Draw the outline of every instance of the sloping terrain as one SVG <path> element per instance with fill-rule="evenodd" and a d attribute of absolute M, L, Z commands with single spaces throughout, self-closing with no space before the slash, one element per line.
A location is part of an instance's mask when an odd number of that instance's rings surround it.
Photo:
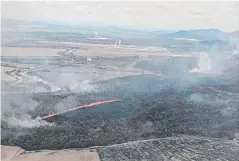
<path fill-rule="evenodd" d="M 2 153 L 1 160 L 6 161 L 22 161 L 20 160 L 28 161 L 26 160 L 33 161 L 33 160 L 40 161 L 45 160 L 58 161 L 64 160 L 73 161 L 113 161 L 145 161 L 143 160 L 152 161 L 171 161 L 178 160 L 183 161 L 202 160 L 207 161 L 211 160 L 226 161 L 237 161 L 239 158 L 238 150 L 239 145 L 238 141 L 234 140 L 228 140 L 209 138 L 205 137 L 191 136 L 182 135 L 182 136 L 145 140 L 107 146 L 97 147 L 93 147 L 86 149 L 75 149 L 53 150 L 25 151 L 21 148 L 15 147 L 2 146 L 1 149 Z"/>
<path fill-rule="evenodd" d="M 179 137 L 173 137 L 156 139 L 140 141 L 121 144 L 103 147 L 98 148 L 99 154 L 102 161 L 112 161 L 110 160 L 119 161 L 145 161 L 143 160 L 152 161 L 172 161 L 176 160 L 185 161 L 196 161 L 203 160 L 207 161 L 211 160 L 226 161 L 226 160 L 231 161 L 236 161 L 239 159 L 238 148 L 239 145 L 237 141 L 230 141 L 226 140 L 209 138 L 186 136 Z"/>
<path fill-rule="evenodd" d="M 29 56 L 17 57 L 17 54 L 1 57 L 4 66 L 3 75 L 8 77 L 2 81 L 2 108 L 1 141 L 3 145 L 19 146 L 26 150 L 89 148 L 93 146 L 108 146 L 127 142 L 168 137 L 175 137 L 182 134 L 197 136 L 211 137 L 232 140 L 238 137 L 238 89 L 229 75 L 210 73 L 204 66 L 210 65 L 210 61 L 202 62 L 196 57 L 166 53 L 159 55 L 155 51 L 141 49 L 145 54 L 134 52 L 133 48 L 121 49 L 123 51 L 130 51 L 130 57 L 119 52 L 115 53 L 108 52 L 106 55 L 100 56 L 106 50 L 105 45 L 99 55 L 93 53 L 87 57 L 83 51 L 72 48 L 63 49 L 56 53 L 52 53 L 55 57 L 33 57 Z M 77 106 L 94 102 L 113 99 L 119 99 L 119 101 L 76 110 L 42 120 L 38 117 L 71 109 Z M 103 46 L 96 45 L 96 50 Z M 196 72 L 189 72 L 196 68 Z"/>

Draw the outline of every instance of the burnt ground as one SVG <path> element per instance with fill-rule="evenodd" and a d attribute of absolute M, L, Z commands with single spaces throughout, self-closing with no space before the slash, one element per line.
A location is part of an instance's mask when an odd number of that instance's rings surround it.
<path fill-rule="evenodd" d="M 170 137 L 153 139 L 147 140 L 137 141 L 114 145 L 109 146 L 97 147 L 98 152 L 102 161 L 120 161 L 125 160 L 129 161 L 134 160 L 141 161 L 145 160 L 149 161 L 162 160 L 166 160 L 170 161 L 177 160 L 189 161 L 193 160 L 197 161 L 206 160 L 211 160 L 226 161 L 224 160 L 237 161 L 238 159 L 238 142 L 231 140 L 220 139 L 216 138 L 201 137 L 195 136 L 182 135 L 175 137 Z"/>
<path fill-rule="evenodd" d="M 93 146 L 109 145 L 131 141 L 174 136 L 179 134 L 183 134 L 205 136 L 229 139 L 233 139 L 238 131 L 238 94 L 234 91 L 233 85 L 229 83 L 222 78 L 208 78 L 204 77 L 198 82 L 175 78 L 162 78 L 150 75 L 142 75 L 138 76 L 129 76 L 100 82 L 96 82 L 98 86 L 102 87 L 101 91 L 97 93 L 80 94 L 74 93 L 38 93 L 31 97 L 39 103 L 38 111 L 29 114 L 33 117 L 37 116 L 46 114 L 52 105 L 54 105 L 54 100 L 60 99 L 71 96 L 75 96 L 76 102 L 87 103 L 100 100 L 115 98 L 120 98 L 119 102 L 101 105 L 93 108 L 81 109 L 45 120 L 48 122 L 54 122 L 55 126 L 43 126 L 29 129 L 23 128 L 13 128 L 15 129 L 6 128 L 2 122 L 2 131 L 8 131 L 8 134 L 1 138 L 2 144 L 7 145 L 16 145 L 28 150 L 51 149 L 78 148 L 85 148 Z M 46 111 L 41 110 L 46 108 Z M 192 78 L 196 77 L 195 74 Z"/>

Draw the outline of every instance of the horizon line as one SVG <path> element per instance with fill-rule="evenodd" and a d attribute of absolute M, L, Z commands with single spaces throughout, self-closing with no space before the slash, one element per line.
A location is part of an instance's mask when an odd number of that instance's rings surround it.
<path fill-rule="evenodd" d="M 230 31 L 226 31 L 218 28 L 181 28 L 175 29 L 177 28 L 172 28 L 168 29 L 164 28 L 150 27 L 137 26 L 127 25 L 119 25 L 108 23 L 104 23 L 85 21 L 81 21 L 73 22 L 73 20 L 50 20 L 43 19 L 29 20 L 19 19 L 7 18 L 1 17 L 1 21 L 8 20 L 16 21 L 35 22 L 45 22 L 54 24 L 58 24 L 63 25 L 63 24 L 68 25 L 82 25 L 91 26 L 106 27 L 104 28 L 110 27 L 122 29 L 127 29 L 137 31 L 137 30 L 144 31 L 167 31 L 176 32 L 181 31 L 200 30 L 218 30 L 222 32 L 228 33 L 239 32 L 239 28 L 235 30 Z"/>

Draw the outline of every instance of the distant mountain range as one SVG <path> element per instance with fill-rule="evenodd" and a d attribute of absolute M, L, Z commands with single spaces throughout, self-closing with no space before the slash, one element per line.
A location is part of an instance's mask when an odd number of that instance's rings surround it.
<path fill-rule="evenodd" d="M 25 21 L 8 19 L 10 20 L 2 20 L 2 46 L 33 46 L 40 41 L 60 41 L 73 42 L 97 44 L 116 44 L 121 41 L 120 45 L 150 46 L 158 46 L 166 48 L 171 51 L 184 52 L 207 51 L 216 51 L 220 52 L 225 51 L 232 51 L 238 48 L 239 36 L 239 30 L 232 32 L 226 32 L 216 29 L 206 29 L 184 30 L 177 31 L 161 30 L 141 30 L 117 27 L 117 26 L 96 25 L 90 24 L 76 24 L 60 23 L 48 21 Z M 95 32 L 102 39 L 95 39 Z"/>
<path fill-rule="evenodd" d="M 207 41 L 213 41 L 217 40 L 226 41 L 235 39 L 239 39 L 239 32 L 238 30 L 230 33 L 221 31 L 217 29 L 199 29 L 197 30 L 181 30 L 177 32 L 172 33 L 168 34 L 162 36 L 165 38 L 170 39 L 181 39 L 190 40 Z"/>
<path fill-rule="evenodd" d="M 239 30 L 237 30 L 231 33 L 229 34 L 232 36 L 238 39 L 239 37 Z"/>

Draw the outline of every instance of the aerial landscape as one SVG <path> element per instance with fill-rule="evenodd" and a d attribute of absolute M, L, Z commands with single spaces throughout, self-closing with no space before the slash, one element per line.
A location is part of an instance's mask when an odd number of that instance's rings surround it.
<path fill-rule="evenodd" d="M 188 27 L 182 25 L 174 19 L 179 28 L 170 27 L 171 23 L 165 23 L 165 27 L 158 28 L 157 24 L 152 21 L 152 27 L 133 27 L 129 25 L 118 25 L 114 19 L 108 19 L 112 24 L 102 23 L 111 12 L 117 15 L 116 10 L 103 11 L 104 7 L 109 8 L 117 6 L 123 10 L 128 6 L 133 6 L 132 10 L 141 15 L 142 21 L 151 22 L 143 18 L 150 16 L 146 13 L 158 14 L 152 4 L 128 4 L 122 5 L 111 3 L 97 3 L 98 9 L 93 2 L 84 4 L 94 11 L 90 13 L 76 7 L 69 17 L 80 18 L 80 13 L 90 15 L 96 19 L 94 23 L 76 22 L 75 18 L 63 23 L 59 20 L 66 18 L 60 10 L 65 5 L 74 6 L 84 6 L 82 2 L 60 3 L 3 2 L 1 26 L 1 137 L 2 160 L 7 160 L 10 149 L 15 152 L 15 157 L 8 160 L 34 160 L 37 155 L 43 159 L 50 157 L 53 161 L 58 155 L 66 160 L 70 161 L 76 159 L 67 157 L 70 151 L 81 158 L 80 160 L 96 161 L 100 160 L 104 161 L 143 160 L 141 161 L 174 160 L 186 161 L 193 160 L 222 160 L 237 161 L 239 157 L 239 36 L 238 3 L 208 3 L 207 7 L 200 2 L 196 8 L 201 12 L 209 6 L 224 6 L 226 11 L 217 10 L 218 14 L 213 25 L 203 27 L 185 23 Z M 178 2 L 175 4 L 158 2 L 163 14 L 167 9 L 183 5 Z M 18 8 L 24 7 L 34 7 L 29 13 L 22 12 L 22 16 L 11 12 Z M 228 24 L 216 22 L 219 15 L 231 11 L 233 16 L 224 17 Z M 47 12 L 54 21 L 43 18 L 40 10 Z M 125 11 L 132 21 L 138 18 Z M 187 12 L 181 17 L 188 17 L 190 9 L 186 8 Z M 118 21 L 126 19 L 123 15 L 119 14 Z M 105 15 L 104 19 L 96 18 Z M 145 13 L 140 13 L 142 8 Z M 173 13 L 169 11 L 168 16 Z M 234 10 L 228 7 L 233 6 Z"/>

